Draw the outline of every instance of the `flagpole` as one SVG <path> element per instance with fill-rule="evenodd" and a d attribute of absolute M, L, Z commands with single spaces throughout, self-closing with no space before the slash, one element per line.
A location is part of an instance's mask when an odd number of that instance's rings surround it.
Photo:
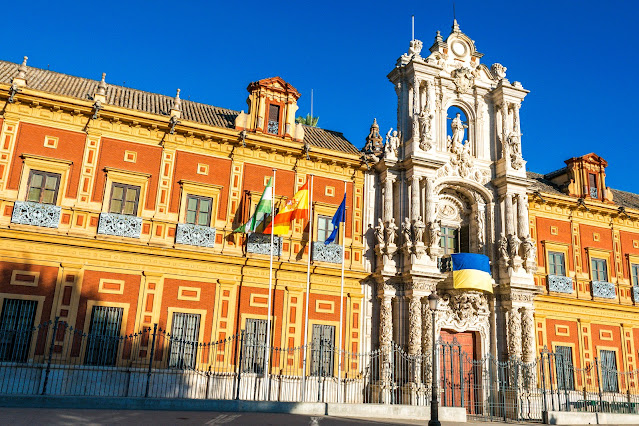
<path fill-rule="evenodd" d="M 307 277 L 306 290 L 305 320 L 304 329 L 303 352 L 302 390 L 302 402 L 305 402 L 306 378 L 307 356 L 308 331 L 309 311 L 310 289 L 310 272 L 312 252 L 312 245 L 313 235 L 312 231 L 313 217 L 313 179 L 314 175 L 310 174 L 309 215 L 308 247 Z"/>
<path fill-rule="evenodd" d="M 271 206 L 271 224 L 270 247 L 269 283 L 268 298 L 267 331 L 266 329 L 266 347 L 264 375 L 265 381 L 266 400 L 270 400 L 270 356 L 271 346 L 270 342 L 271 322 L 272 296 L 272 284 L 273 266 L 274 224 L 275 189 L 276 169 L 273 169 L 273 178 L 271 192 L 272 197 Z"/>
<path fill-rule="evenodd" d="M 344 207 L 344 220 L 342 228 L 342 254 L 341 277 L 341 286 L 339 304 L 340 302 L 340 311 L 339 334 L 339 348 L 338 352 L 339 356 L 338 365 L 338 382 L 339 384 L 341 379 L 342 363 L 342 356 L 343 322 L 343 304 L 344 282 L 345 249 L 345 240 L 346 218 L 346 204 Z M 345 180 L 344 185 L 344 201 L 346 198 L 347 182 Z M 338 401 L 340 401 L 340 395 L 341 385 L 338 388 Z"/>

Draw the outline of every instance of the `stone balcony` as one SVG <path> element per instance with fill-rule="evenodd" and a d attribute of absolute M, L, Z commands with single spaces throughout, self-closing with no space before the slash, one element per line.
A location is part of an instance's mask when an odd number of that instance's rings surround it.
<path fill-rule="evenodd" d="M 343 247 L 338 244 L 329 244 L 327 245 L 322 242 L 313 242 L 312 247 L 312 261 L 320 261 L 330 263 L 341 264 L 343 257 Z"/>
<path fill-rule="evenodd" d="M 182 223 L 178 223 L 176 232 L 175 241 L 176 244 L 182 244 L 201 247 L 213 248 L 215 244 L 216 229 L 211 227 Z"/>
<path fill-rule="evenodd" d="M 61 207 L 54 205 L 23 201 L 16 201 L 14 204 L 11 220 L 12 223 L 36 226 L 51 228 L 58 228 L 60 221 Z"/>
<path fill-rule="evenodd" d="M 610 299 L 616 299 L 615 285 L 611 283 L 603 281 L 591 281 L 591 286 L 592 296 L 595 297 Z"/>
<path fill-rule="evenodd" d="M 111 213 L 101 213 L 100 216 L 97 232 L 98 234 L 118 236 L 119 237 L 140 238 L 142 223 L 142 218 L 136 216 Z"/>
<path fill-rule="evenodd" d="M 250 253 L 266 255 L 270 255 L 271 251 L 270 245 L 271 239 L 271 234 L 249 233 L 247 241 L 247 253 Z M 277 236 L 273 236 L 273 254 L 276 256 L 280 256 L 282 247 L 282 237 Z"/>
<path fill-rule="evenodd" d="M 558 275 L 553 275 L 549 274 L 547 277 L 548 291 L 569 294 L 573 294 L 573 282 L 572 278 L 564 276 Z"/>

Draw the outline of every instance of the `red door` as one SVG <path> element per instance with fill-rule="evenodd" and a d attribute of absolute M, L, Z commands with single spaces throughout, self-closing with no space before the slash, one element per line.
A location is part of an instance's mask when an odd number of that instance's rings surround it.
<path fill-rule="evenodd" d="M 474 371 L 473 361 L 477 361 L 477 332 L 458 332 L 447 330 L 441 330 L 441 337 L 442 344 L 439 349 L 439 362 L 442 406 L 466 407 L 468 412 L 471 413 L 477 399 L 477 386 Z"/>

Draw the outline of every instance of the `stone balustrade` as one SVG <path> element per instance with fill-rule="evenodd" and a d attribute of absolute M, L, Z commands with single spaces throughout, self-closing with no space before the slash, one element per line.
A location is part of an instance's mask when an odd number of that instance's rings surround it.
<path fill-rule="evenodd" d="M 60 221 L 61 207 L 53 205 L 24 201 L 16 201 L 13 207 L 13 211 L 11 219 L 12 223 L 36 226 L 52 228 L 58 228 Z"/>
<path fill-rule="evenodd" d="M 343 246 L 336 244 L 329 244 L 327 245 L 322 242 L 313 242 L 312 247 L 312 261 L 319 261 L 331 263 L 341 264 L 343 257 Z"/>
<path fill-rule="evenodd" d="M 247 252 L 257 254 L 270 255 L 271 251 L 270 245 L 271 239 L 271 234 L 250 233 L 248 234 L 247 247 Z M 277 256 L 281 256 L 282 241 L 282 237 L 274 236 L 273 239 L 273 254 Z"/>
<path fill-rule="evenodd" d="M 615 285 L 611 283 L 603 281 L 591 281 L 591 289 L 593 297 L 597 297 L 609 299 L 616 299 Z"/>
<path fill-rule="evenodd" d="M 177 227 L 175 240 L 176 244 L 182 244 L 210 248 L 214 247 L 215 243 L 216 229 L 211 227 L 182 223 L 178 223 Z"/>
<path fill-rule="evenodd" d="M 111 213 L 101 213 L 100 216 L 97 233 L 105 235 L 109 235 L 132 238 L 140 238 L 142 223 L 142 218 L 136 216 Z"/>
<path fill-rule="evenodd" d="M 564 276 L 558 275 L 553 275 L 549 274 L 547 277 L 548 289 L 549 291 L 570 294 L 573 292 L 573 282 L 572 278 Z"/>

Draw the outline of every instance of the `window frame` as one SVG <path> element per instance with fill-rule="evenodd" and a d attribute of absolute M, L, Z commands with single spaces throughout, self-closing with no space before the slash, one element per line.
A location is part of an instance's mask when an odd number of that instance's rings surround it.
<path fill-rule="evenodd" d="M 242 373 L 248 373 L 260 375 L 264 375 L 264 365 L 267 345 L 266 338 L 268 323 L 267 319 L 259 318 L 245 318 L 245 326 L 242 335 L 242 345 L 241 343 L 242 358 L 241 369 Z M 248 331 L 250 326 L 252 331 Z"/>
<path fill-rule="evenodd" d="M 575 390 L 575 383 L 573 350 L 573 346 L 559 345 L 554 346 L 555 360 L 555 370 L 557 383 L 556 384 L 558 390 Z M 565 386 L 564 385 L 563 377 L 567 378 Z"/>
<path fill-rule="evenodd" d="M 200 333 L 202 315 L 198 313 L 183 312 L 176 311 L 172 313 L 171 330 L 171 337 L 169 346 L 168 367 L 182 369 L 194 369 L 197 364 Z M 196 319 L 195 327 L 190 330 L 193 331 L 194 336 L 188 336 L 190 340 L 183 338 L 183 336 L 176 336 L 176 324 L 178 324 L 177 318 L 182 318 L 181 326 L 183 331 L 190 324 L 186 324 L 187 319 Z"/>
<path fill-rule="evenodd" d="M 222 193 L 223 187 L 219 185 L 203 183 L 185 180 L 179 180 L 178 182 L 181 187 L 181 194 L 179 210 L 178 222 L 181 223 L 187 224 L 186 218 L 187 214 L 188 200 L 190 196 L 207 198 L 211 198 L 211 208 L 209 224 L 205 226 L 215 228 L 218 214 L 219 201 Z"/>
<path fill-rule="evenodd" d="M 599 349 L 599 354 L 601 382 L 601 387 L 603 392 L 610 392 L 619 393 L 619 388 L 617 353 L 617 349 Z M 603 364 L 609 360 L 614 361 L 614 369 Z"/>
<path fill-rule="evenodd" d="M 36 169 L 31 169 L 29 173 L 25 198 L 25 201 L 32 202 L 49 205 L 57 205 L 60 184 L 62 177 L 60 173 L 52 172 Z M 42 202 L 47 177 L 55 177 L 56 179 L 55 189 L 53 191 L 53 202 L 49 203 Z M 42 176 L 43 180 L 42 185 L 40 188 L 40 192 L 38 201 L 30 200 L 29 197 L 31 191 L 33 179 L 34 175 L 38 175 Z"/>
<path fill-rule="evenodd" d="M 8 297 L 0 300 L 0 362 L 27 362 L 31 354 L 33 338 L 37 335 L 35 326 L 39 305 L 38 300 L 19 298 L 12 298 Z M 17 313 L 13 316 L 22 319 L 26 319 L 25 312 L 30 310 L 30 312 L 26 312 L 30 318 L 26 320 L 24 324 L 19 324 L 19 328 L 14 325 L 13 330 L 5 328 L 6 314 L 10 303 L 18 306 Z M 6 341 L 8 336 L 11 341 Z M 16 340 L 18 340 L 18 344 L 16 346 Z M 7 350 L 3 350 L 6 346 Z"/>
<path fill-rule="evenodd" d="M 70 168 L 73 162 L 68 160 L 52 158 L 29 154 L 24 153 L 20 156 L 23 160 L 23 165 L 20 177 L 20 182 L 16 198 L 18 200 L 23 200 L 27 201 L 30 178 L 31 171 L 40 171 L 48 173 L 59 174 L 60 178 L 58 184 L 56 194 L 56 202 L 50 205 L 71 207 L 76 202 L 75 198 L 71 199 L 65 199 L 65 189 L 68 187 Z"/>
<path fill-rule="evenodd" d="M 318 214 L 316 222 L 316 236 L 315 241 L 319 243 L 323 243 L 333 231 L 334 227 L 332 223 L 332 216 Z M 339 244 L 340 235 L 339 234 L 331 244 Z M 323 222 L 329 227 L 325 228 L 320 228 L 320 222 Z M 320 240 L 320 232 L 324 232 L 324 238 Z"/>
<path fill-rule="evenodd" d="M 308 371 L 310 376 L 317 377 L 333 377 L 335 369 L 335 340 L 336 326 L 328 324 L 314 323 L 311 328 L 310 367 Z M 316 337 L 316 331 L 320 330 L 320 335 Z M 325 339 L 327 333 L 330 335 L 330 339 Z"/>
<path fill-rule="evenodd" d="M 588 187 L 589 189 L 588 194 L 591 198 L 595 199 L 599 199 L 598 177 L 596 173 L 590 173 L 589 171 L 588 176 Z M 593 195 L 593 188 L 595 192 L 595 193 L 594 197 Z"/>
<path fill-rule="evenodd" d="M 130 216 L 138 216 L 141 188 L 140 186 L 134 185 L 118 182 L 113 182 L 111 186 L 111 192 L 110 196 L 109 201 L 108 213 L 115 214 Z M 132 214 L 124 213 L 127 201 L 126 200 L 126 194 L 131 190 L 135 190 L 136 194 L 134 207 L 134 211 Z M 119 212 L 113 210 L 113 195 L 116 188 L 122 188 L 123 191 L 121 203 L 121 207 Z"/>
<path fill-rule="evenodd" d="M 592 281 L 608 282 L 609 277 L 607 268 L 608 266 L 608 260 L 603 258 L 595 257 L 590 257 L 590 270 Z M 604 279 L 600 279 L 600 272 L 598 268 L 595 268 L 595 263 L 603 264 L 603 269 Z"/>
<path fill-rule="evenodd" d="M 122 307 L 118 306 L 100 305 L 95 305 L 91 306 L 91 314 L 88 323 L 88 328 L 84 360 L 84 365 L 103 366 L 113 366 L 117 365 L 120 349 L 120 339 L 122 332 L 126 310 Z M 102 333 L 94 330 L 94 321 L 96 312 L 105 311 L 107 315 L 114 314 L 119 324 L 116 328 L 107 329 L 109 325 L 109 318 L 104 319 L 103 324 L 96 325 L 104 329 Z M 100 346 L 96 347 L 96 340 Z"/>
<path fill-rule="evenodd" d="M 271 101 L 267 103 L 267 107 L 265 113 L 265 125 L 264 132 L 270 135 L 279 136 L 281 133 L 282 126 L 283 104 L 276 102 Z M 278 111 L 277 132 L 272 132 L 269 130 L 270 118 L 271 107 L 277 107 Z"/>
<path fill-rule="evenodd" d="M 460 228 L 451 226 L 441 225 L 440 229 L 441 233 L 440 240 L 439 244 L 442 249 L 442 253 L 444 256 L 456 253 L 459 253 L 459 246 L 460 242 L 459 240 Z M 454 235 L 452 236 L 454 243 L 455 247 L 450 251 L 448 244 L 444 245 L 443 242 L 447 241 L 451 238 L 446 231 L 446 230 L 450 231 L 454 231 Z"/>
<path fill-rule="evenodd" d="M 550 275 L 563 276 L 567 276 L 566 269 L 566 261 L 565 263 L 566 258 L 564 252 L 552 250 L 548 250 L 547 254 L 548 270 L 548 274 Z M 555 262 L 551 261 L 559 256 L 561 259 L 561 273 L 557 273 L 557 265 Z"/>
<path fill-rule="evenodd" d="M 631 285 L 634 286 L 639 286 L 639 263 L 635 263 L 631 261 L 630 264 L 630 271 Z"/>
<path fill-rule="evenodd" d="M 211 197 L 192 194 L 187 194 L 186 198 L 186 202 L 184 223 L 193 225 L 210 227 L 213 213 L 214 199 Z M 204 201 L 209 201 L 209 210 L 206 219 L 203 224 L 198 222 L 201 214 L 200 210 L 201 202 Z M 195 223 L 188 222 L 189 211 L 189 200 L 196 200 L 195 219 Z"/>
<path fill-rule="evenodd" d="M 148 187 L 151 174 L 139 172 L 117 169 L 109 167 L 104 168 L 106 172 L 106 183 L 104 189 L 104 196 L 102 202 L 102 213 L 110 213 L 110 207 L 113 184 L 121 184 L 140 187 L 140 190 L 138 196 L 137 208 L 135 216 L 139 217 L 143 217 L 144 206 L 145 206 L 147 199 Z M 107 198 L 106 194 L 110 194 Z"/>

